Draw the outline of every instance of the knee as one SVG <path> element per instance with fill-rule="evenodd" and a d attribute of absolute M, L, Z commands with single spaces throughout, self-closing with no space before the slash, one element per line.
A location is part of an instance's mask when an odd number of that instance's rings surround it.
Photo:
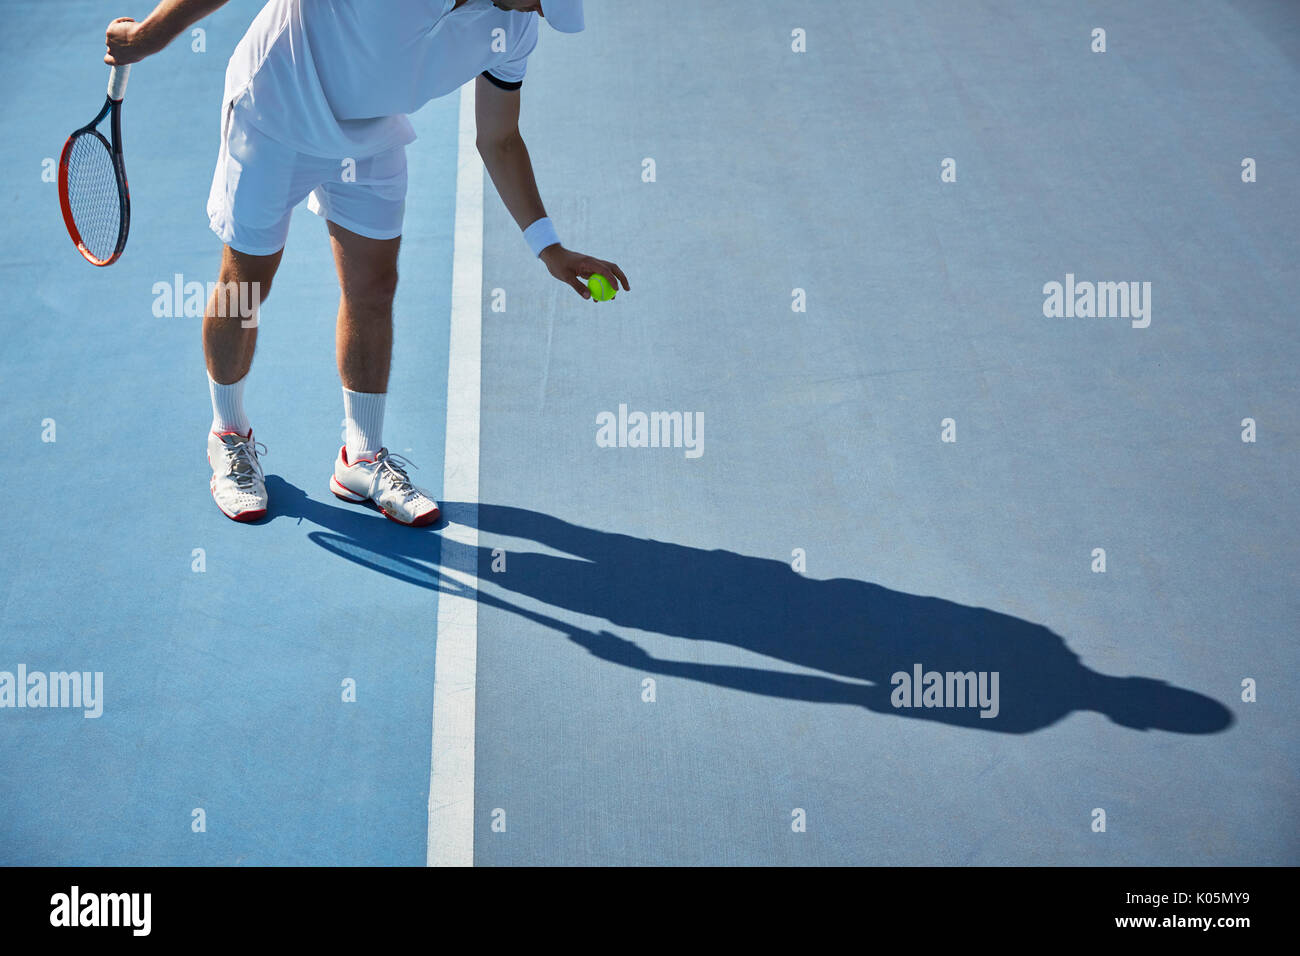
<path fill-rule="evenodd" d="M 398 280 L 398 274 L 395 266 L 386 266 L 368 270 L 363 274 L 351 277 L 341 290 L 349 307 L 356 310 L 386 310 L 391 307 L 396 291 Z"/>
<path fill-rule="evenodd" d="M 272 282 L 270 276 L 251 276 L 245 273 L 222 270 L 219 280 L 220 287 L 231 300 L 245 303 L 252 302 L 255 307 L 269 298 Z"/>
<path fill-rule="evenodd" d="M 267 255 L 253 255 L 239 252 L 227 245 L 224 252 L 219 275 L 219 292 L 228 302 L 244 304 L 246 310 L 249 305 L 254 310 L 269 297 L 273 278 L 276 274 L 283 251 Z"/>
<path fill-rule="evenodd" d="M 217 283 L 212 291 L 209 312 L 217 317 L 237 317 L 245 319 L 254 317 L 269 295 L 271 284 L 271 275 L 250 275 L 239 270 L 223 267 L 220 271 Z"/>

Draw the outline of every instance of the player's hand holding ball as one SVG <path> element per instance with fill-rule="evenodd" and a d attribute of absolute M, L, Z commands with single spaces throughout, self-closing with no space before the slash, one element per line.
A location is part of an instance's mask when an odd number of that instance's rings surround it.
<path fill-rule="evenodd" d="M 569 250 L 557 243 L 543 250 L 540 257 L 554 277 L 575 289 L 586 300 L 607 301 L 613 299 L 621 282 L 623 290 L 630 290 L 627 278 L 617 264 Z"/>

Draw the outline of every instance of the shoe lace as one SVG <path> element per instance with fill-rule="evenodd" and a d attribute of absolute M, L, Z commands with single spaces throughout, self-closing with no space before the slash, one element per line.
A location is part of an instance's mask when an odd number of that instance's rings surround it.
<path fill-rule="evenodd" d="M 258 475 L 258 466 L 257 457 L 268 453 L 266 446 L 260 442 L 245 440 L 228 445 L 230 456 L 229 475 L 240 491 L 251 492 L 254 487 L 254 482 Z"/>
<path fill-rule="evenodd" d="M 395 455 L 384 449 L 376 456 L 376 466 L 375 476 L 376 482 L 381 478 L 387 479 L 390 490 L 400 495 L 404 503 L 420 494 L 419 490 L 414 486 L 406 472 L 405 467 L 418 468 L 414 463 L 399 455 Z"/>

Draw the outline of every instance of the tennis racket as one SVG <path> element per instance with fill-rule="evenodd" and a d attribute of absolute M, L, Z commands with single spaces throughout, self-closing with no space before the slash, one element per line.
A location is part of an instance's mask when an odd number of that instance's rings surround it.
<path fill-rule="evenodd" d="M 61 208 L 66 227 L 77 248 L 87 261 L 96 266 L 107 266 L 116 261 L 123 252 L 129 231 L 130 209 L 129 194 L 122 153 L 120 120 L 121 108 L 130 68 L 125 65 L 111 68 L 106 101 L 98 114 L 90 123 L 72 133 L 65 144 L 60 158 L 58 183 Z M 111 143 L 96 128 L 106 117 L 110 117 Z"/>

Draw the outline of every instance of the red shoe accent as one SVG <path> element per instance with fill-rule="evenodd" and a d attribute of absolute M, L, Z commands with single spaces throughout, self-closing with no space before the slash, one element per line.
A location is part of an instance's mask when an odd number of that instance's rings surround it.
<path fill-rule="evenodd" d="M 369 498 L 347 497 L 333 490 L 336 480 L 331 478 L 331 490 L 339 499 L 356 504 L 365 504 L 378 510 L 388 519 L 403 526 L 410 527 L 422 527 L 435 523 L 441 516 L 440 509 L 436 506 L 428 512 L 420 515 L 410 522 L 403 521 L 392 514 Z"/>
<path fill-rule="evenodd" d="M 370 499 L 356 494 L 352 492 L 340 483 L 335 476 L 331 476 L 330 483 L 330 491 L 337 497 L 343 500 L 353 503 L 361 503 Z"/>
<path fill-rule="evenodd" d="M 330 490 L 338 499 L 359 504 L 363 503 L 372 505 L 391 521 L 407 527 L 423 527 L 437 522 L 441 516 L 440 509 L 436 506 L 428 512 L 420 515 L 410 522 L 403 521 L 389 513 L 381 506 L 374 502 L 370 498 L 356 495 L 340 483 L 335 476 L 331 476 L 330 483 Z M 345 465 L 349 465 L 345 444 L 340 451 L 341 459 Z M 361 458 L 357 461 L 373 462 L 374 459 Z"/>
<path fill-rule="evenodd" d="M 406 527 L 423 527 L 434 523 L 440 518 L 440 510 L 436 507 L 429 512 L 419 516 L 414 520 L 408 523 L 401 520 L 395 517 L 380 506 L 379 509 L 384 516 L 393 522 Z"/>
<path fill-rule="evenodd" d="M 432 510 L 416 517 L 414 520 L 409 523 L 403 522 L 393 517 L 384 511 L 385 516 L 398 523 L 412 527 L 423 527 L 435 523 L 441 516 L 440 509 L 435 506 Z"/>
<path fill-rule="evenodd" d="M 375 457 L 368 458 L 362 457 L 356 460 L 356 462 L 349 462 L 346 450 L 346 445 L 341 447 L 340 455 L 343 463 L 347 466 L 357 463 L 365 462 L 368 463 L 374 463 L 376 459 Z"/>
<path fill-rule="evenodd" d="M 221 507 L 220 503 L 216 501 L 215 495 L 213 493 L 214 503 L 217 503 L 219 510 L 226 516 L 234 521 L 245 523 L 257 521 L 265 517 L 267 513 L 267 509 L 256 509 L 244 512 L 238 515 L 231 514 Z"/>

